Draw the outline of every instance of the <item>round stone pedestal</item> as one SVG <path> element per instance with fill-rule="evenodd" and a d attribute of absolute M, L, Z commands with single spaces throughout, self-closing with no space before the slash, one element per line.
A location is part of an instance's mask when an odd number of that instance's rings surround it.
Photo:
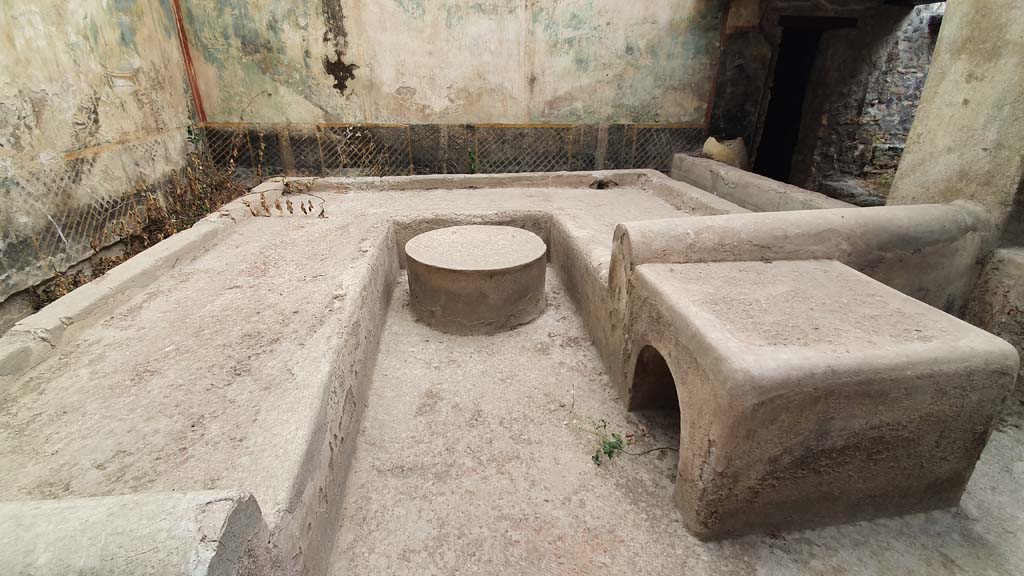
<path fill-rule="evenodd" d="M 535 319 L 543 312 L 545 305 L 546 246 L 542 239 L 531 232 L 514 227 L 471 225 L 438 229 L 415 236 L 405 245 L 411 306 L 417 318 L 436 329 L 451 334 L 491 334 L 507 330 Z"/>

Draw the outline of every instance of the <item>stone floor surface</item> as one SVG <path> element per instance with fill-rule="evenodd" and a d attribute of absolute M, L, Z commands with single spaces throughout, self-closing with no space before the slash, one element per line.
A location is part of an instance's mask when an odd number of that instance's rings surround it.
<path fill-rule="evenodd" d="M 601 444 L 594 431 L 605 420 L 608 432 L 630 433 L 640 440 L 633 451 L 678 443 L 678 415 L 625 413 L 608 384 L 595 351 L 552 269 L 548 273 L 548 309 L 538 320 L 507 333 L 489 337 L 458 337 L 438 333 L 412 319 L 404 278 L 398 282 L 343 504 L 341 529 L 333 554 L 333 576 L 402 574 L 677 575 L 1024 575 L 1024 431 L 1020 417 L 1009 417 L 993 435 L 959 509 L 795 533 L 751 537 L 716 543 L 701 543 L 687 534 L 671 501 L 677 455 L 665 450 L 642 456 L 621 455 L 596 467 L 591 457 Z"/>

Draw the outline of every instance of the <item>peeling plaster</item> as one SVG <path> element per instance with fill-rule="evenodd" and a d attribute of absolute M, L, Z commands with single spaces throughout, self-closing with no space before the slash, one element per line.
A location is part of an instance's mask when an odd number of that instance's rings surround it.
<path fill-rule="evenodd" d="M 0 302 L 13 292 L 39 282 L 81 259 L 90 250 L 87 243 L 67 231 L 89 229 L 85 222 L 102 223 L 109 205 L 116 205 L 139 184 L 153 183 L 184 164 L 184 131 L 191 119 L 177 39 L 165 0 L 0 0 L 0 19 L 5 25 L 0 35 L 0 237 Z"/>

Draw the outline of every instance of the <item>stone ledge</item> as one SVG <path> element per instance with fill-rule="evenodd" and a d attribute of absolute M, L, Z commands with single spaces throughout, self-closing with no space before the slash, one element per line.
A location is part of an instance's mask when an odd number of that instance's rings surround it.
<path fill-rule="evenodd" d="M 81 323 L 118 294 L 148 285 L 163 271 L 176 265 L 178 261 L 203 245 L 212 242 L 228 226 L 240 219 L 253 216 L 243 202 L 254 194 L 265 193 L 271 203 L 279 198 L 284 184 L 269 180 L 246 195 L 227 204 L 190 227 L 145 250 L 92 281 L 83 285 L 12 326 L 0 339 L 0 377 L 16 376 L 45 360 L 59 347 L 67 331 L 83 329 Z"/>
<path fill-rule="evenodd" d="M 684 154 L 678 154 L 674 156 L 671 175 L 673 179 L 685 182 L 750 210 L 760 212 L 770 212 L 835 208 L 851 208 L 855 206 L 819 193 L 807 190 L 709 159 L 695 157 Z"/>
<path fill-rule="evenodd" d="M 989 249 L 993 235 L 992 222 L 975 204 L 957 202 L 949 205 L 928 205 L 721 215 L 690 219 L 672 219 L 622 223 L 618 226 L 612 260 L 611 289 L 621 301 L 626 279 L 633 267 L 645 263 L 682 263 L 724 261 L 835 259 L 900 291 L 951 313 L 958 313 L 969 294 L 977 271 L 977 259 Z"/>
<path fill-rule="evenodd" d="M 40 576 L 65 576 L 71 574 L 102 574 L 108 576 L 134 576 L 140 574 L 168 576 L 248 576 L 280 574 L 281 563 L 275 563 L 269 544 L 267 529 L 255 498 L 242 492 L 159 493 L 75 499 L 0 502 L 0 573 Z"/>

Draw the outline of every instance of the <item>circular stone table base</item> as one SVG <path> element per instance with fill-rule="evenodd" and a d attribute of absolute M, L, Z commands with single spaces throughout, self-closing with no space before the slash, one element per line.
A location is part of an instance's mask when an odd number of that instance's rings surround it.
<path fill-rule="evenodd" d="M 419 320 L 442 332 L 461 335 L 498 333 L 526 323 L 540 316 L 545 306 L 546 246 L 541 238 L 531 232 L 514 227 L 470 225 L 438 229 L 415 236 L 405 246 L 411 307 Z"/>

